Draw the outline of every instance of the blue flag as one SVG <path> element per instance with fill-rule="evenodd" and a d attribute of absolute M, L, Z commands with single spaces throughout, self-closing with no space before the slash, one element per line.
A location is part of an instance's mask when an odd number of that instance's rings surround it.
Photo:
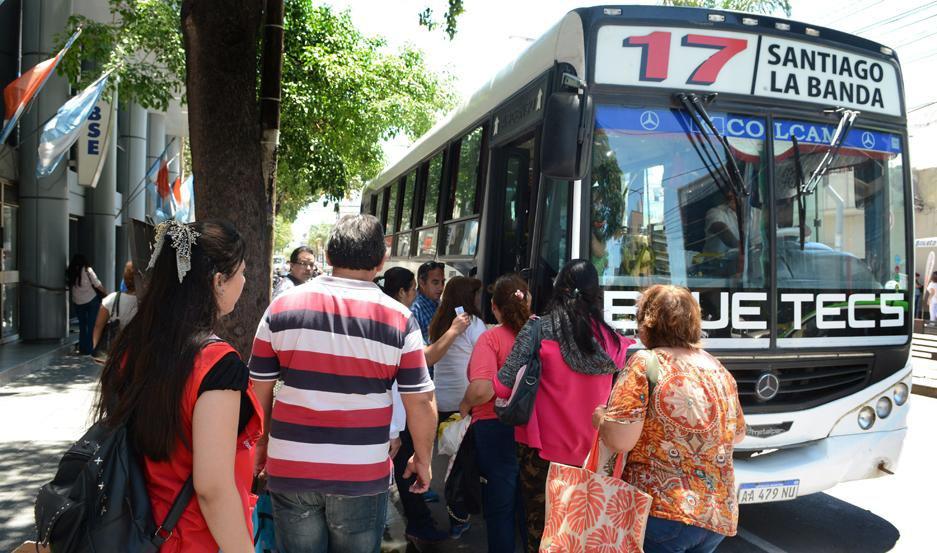
<path fill-rule="evenodd" d="M 79 94 L 69 100 L 58 110 L 56 114 L 44 127 L 39 142 L 36 173 L 37 177 L 44 177 L 50 175 L 55 169 L 68 150 L 78 138 L 83 125 L 88 118 L 106 86 L 109 73 L 106 73 Z"/>

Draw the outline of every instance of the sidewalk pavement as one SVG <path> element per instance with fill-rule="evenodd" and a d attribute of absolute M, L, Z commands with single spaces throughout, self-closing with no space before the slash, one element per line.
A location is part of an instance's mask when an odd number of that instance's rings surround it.
<path fill-rule="evenodd" d="M 52 478 L 62 455 L 69 445 L 81 436 L 88 423 L 100 367 L 87 356 L 66 355 L 58 357 L 44 366 L 5 385 L 0 385 L 0 438 L 0 553 L 11 551 L 24 541 L 36 538 L 33 511 L 36 492 L 40 486 Z"/>
<path fill-rule="evenodd" d="M 33 509 L 37 489 L 53 477 L 62 454 L 82 434 L 89 424 L 100 368 L 90 357 L 64 354 L 6 382 L 0 381 L 0 440 L 0 553 L 8 553 L 25 541 L 36 539 Z M 430 553 L 486 550 L 484 522 L 480 516 L 472 516 L 472 528 L 458 541 L 449 541 L 417 548 L 407 543 L 404 537 L 404 520 L 397 511 L 391 515 L 391 541 L 385 544 L 384 551 Z M 436 456 L 433 465 L 434 475 L 433 488 L 442 496 L 447 458 Z M 445 504 L 441 502 L 429 505 L 439 528 L 449 530 Z M 0 364 L 3 360 L 3 346 L 0 350 Z"/>

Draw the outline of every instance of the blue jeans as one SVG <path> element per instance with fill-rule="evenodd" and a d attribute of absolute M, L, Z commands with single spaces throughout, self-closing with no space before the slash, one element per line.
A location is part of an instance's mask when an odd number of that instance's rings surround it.
<path fill-rule="evenodd" d="M 474 433 L 479 469 L 486 482 L 482 487 L 483 510 L 487 528 L 488 553 L 514 552 L 516 531 L 523 538 L 527 537 L 519 521 L 525 520 L 522 515 L 523 503 L 520 497 L 519 472 L 514 435 L 514 428 L 495 420 L 480 420 L 474 424 Z"/>
<path fill-rule="evenodd" d="M 76 305 L 76 312 L 79 324 L 79 352 L 85 355 L 89 355 L 93 353 L 93 331 L 101 303 L 101 298 L 97 296 L 86 304 Z"/>
<path fill-rule="evenodd" d="M 644 544 L 644 553 L 712 553 L 724 539 L 723 535 L 704 528 L 652 516 L 648 520 Z"/>
<path fill-rule="evenodd" d="M 366 496 L 348 496 L 325 494 L 316 492 L 279 493 L 270 492 L 273 505 L 277 547 L 282 553 L 376 553 L 380 551 L 388 500 L 388 492 Z"/>

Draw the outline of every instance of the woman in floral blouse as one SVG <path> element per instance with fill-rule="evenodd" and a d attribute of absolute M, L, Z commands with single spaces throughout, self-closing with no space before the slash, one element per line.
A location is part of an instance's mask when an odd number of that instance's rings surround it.
<path fill-rule="evenodd" d="M 644 544 L 646 553 L 691 551 L 695 553 L 713 552 L 724 537 L 736 534 L 738 516 L 732 459 L 733 447 L 745 437 L 745 425 L 734 379 L 717 359 L 700 348 L 701 322 L 699 305 L 687 289 L 681 287 L 656 285 L 645 291 L 638 305 L 637 318 L 640 339 L 647 350 L 630 357 L 628 367 L 613 389 L 608 406 L 597 406 L 593 419 L 602 439 L 612 450 L 629 452 L 623 478 L 652 496 L 653 501 Z"/>

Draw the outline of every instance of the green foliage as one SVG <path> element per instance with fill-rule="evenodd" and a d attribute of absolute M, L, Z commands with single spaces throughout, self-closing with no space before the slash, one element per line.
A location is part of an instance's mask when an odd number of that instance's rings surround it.
<path fill-rule="evenodd" d="M 328 238 L 333 226 L 331 224 L 319 224 L 311 226 L 306 235 L 305 243 L 319 254 L 320 246 L 323 250 L 327 245 Z"/>
<path fill-rule="evenodd" d="M 381 143 L 402 133 L 414 139 L 429 129 L 439 114 L 455 105 L 450 78 L 437 75 L 427 68 L 421 52 L 409 47 L 391 53 L 383 39 L 363 36 L 354 26 L 348 13 L 336 13 L 326 6 L 315 6 L 312 0 L 285 0 L 284 17 L 285 35 L 282 88 L 280 143 L 277 177 L 277 211 L 292 220 L 303 206 L 321 196 L 336 201 L 378 174 L 384 163 Z M 185 57 L 179 20 L 181 0 L 109 0 L 112 22 L 99 23 L 80 16 L 71 17 L 69 28 L 59 36 L 60 47 L 79 25 L 84 31 L 59 68 L 75 87 L 85 86 L 100 75 L 102 70 L 114 69 L 120 80 L 120 102 L 137 102 L 150 109 L 165 110 L 172 97 L 184 97 Z M 101 70 L 81 71 L 90 64 Z"/>
<path fill-rule="evenodd" d="M 779 11 L 789 17 L 791 13 L 791 5 L 789 0 L 662 0 L 662 5 L 677 6 L 698 7 L 703 8 L 733 10 L 770 15 Z"/>
<path fill-rule="evenodd" d="M 464 6 L 463 0 L 448 0 L 448 7 L 444 15 L 445 25 L 445 31 L 450 40 L 454 37 L 457 31 L 457 21 L 459 16 L 464 13 Z M 439 24 L 434 18 L 432 9 L 428 7 L 418 15 L 420 25 L 424 26 L 431 31 L 437 29 Z"/>
<path fill-rule="evenodd" d="M 184 96 L 185 58 L 179 21 L 181 0 L 109 0 L 112 22 L 100 23 L 80 15 L 70 17 L 67 29 L 58 35 L 56 49 L 60 49 L 79 26 L 83 29 L 82 34 L 59 65 L 58 71 L 67 77 L 75 88 L 83 88 L 99 77 L 104 71 L 112 70 L 119 81 L 119 97 L 121 102 L 136 102 L 147 108 L 165 111 L 171 98 Z M 95 70 L 82 70 L 83 62 L 90 62 Z"/>
<path fill-rule="evenodd" d="M 275 219 L 274 232 L 274 243 L 273 250 L 274 254 L 280 254 L 287 255 L 290 253 L 287 251 L 292 240 L 292 222 L 281 215 L 278 214 Z"/>
<path fill-rule="evenodd" d="M 314 6 L 310 0 L 288 0 L 285 9 L 285 54 L 283 68 L 283 93 L 277 192 L 278 211 L 292 217 L 313 198 L 323 195 L 334 201 L 340 200 L 345 193 L 377 175 L 384 163 L 381 142 L 402 133 L 414 138 L 424 133 L 435 121 L 438 114 L 454 105 L 450 80 L 428 71 L 421 52 L 408 47 L 396 53 L 389 52 L 383 39 L 363 36 L 354 26 L 348 13 L 335 13 L 327 6 Z"/>

